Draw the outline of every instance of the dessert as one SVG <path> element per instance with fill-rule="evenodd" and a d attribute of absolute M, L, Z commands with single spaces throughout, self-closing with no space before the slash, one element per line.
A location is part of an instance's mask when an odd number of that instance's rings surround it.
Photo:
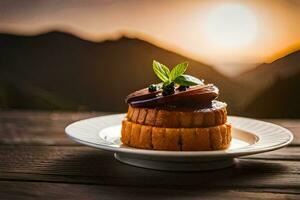
<path fill-rule="evenodd" d="M 159 150 L 182 151 L 198 151 L 219 150 L 228 148 L 231 141 L 231 126 L 227 121 L 227 104 L 216 100 L 219 94 L 218 88 L 212 84 L 204 84 L 203 80 L 200 80 L 192 76 L 184 74 L 188 65 L 187 63 L 182 63 L 175 66 L 171 71 L 164 65 L 153 60 L 153 69 L 155 73 L 162 82 L 158 84 L 152 84 L 147 88 L 139 90 L 128 95 L 125 100 L 128 105 L 128 111 L 126 116 L 122 122 L 121 141 L 126 145 L 137 148 Z"/>

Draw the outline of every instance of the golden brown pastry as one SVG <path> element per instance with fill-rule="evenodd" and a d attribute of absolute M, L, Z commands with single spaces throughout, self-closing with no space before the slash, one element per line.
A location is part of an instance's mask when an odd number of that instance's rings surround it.
<path fill-rule="evenodd" d="M 165 66 L 154 60 L 153 65 L 154 72 L 164 82 L 159 84 L 152 84 L 147 88 L 134 92 L 127 96 L 126 102 L 129 106 L 126 118 L 122 121 L 121 139 L 122 143 L 129 146 L 144 149 L 178 151 L 199 151 L 222 150 L 229 147 L 231 140 L 231 126 L 227 121 L 227 116 L 226 103 L 215 100 L 219 96 L 219 91 L 217 87 L 211 84 L 204 84 L 203 81 L 191 76 L 183 74 L 187 67 L 186 63 L 177 64 L 171 71 Z"/>
<path fill-rule="evenodd" d="M 144 125 L 148 125 L 160 127 L 178 128 L 180 127 L 184 128 L 207 127 L 220 125 L 226 123 L 227 117 L 226 104 L 222 102 L 217 101 L 213 101 L 212 108 L 206 108 L 195 110 L 189 111 L 191 110 L 178 110 L 170 109 L 148 108 L 142 108 L 129 106 L 127 114 L 127 119 L 132 122 Z"/>
<path fill-rule="evenodd" d="M 204 151 L 211 150 L 219 150 L 228 148 L 231 140 L 231 125 L 227 123 L 221 125 L 204 128 L 170 128 L 158 127 L 154 126 L 142 125 L 128 121 L 127 119 L 124 119 L 122 123 L 122 134 L 121 141 L 126 145 L 138 148 L 147 149 L 160 150 L 183 151 L 193 151 L 200 150 Z"/>

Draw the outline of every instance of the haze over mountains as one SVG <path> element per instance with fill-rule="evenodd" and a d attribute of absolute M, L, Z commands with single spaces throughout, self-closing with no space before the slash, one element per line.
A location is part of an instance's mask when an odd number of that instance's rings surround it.
<path fill-rule="evenodd" d="M 237 81 L 248 86 L 249 90 L 247 99 L 244 105 L 244 113 L 250 116 L 255 115 L 255 116 L 268 117 L 276 116 L 283 117 L 300 117 L 300 88 L 299 90 L 300 82 L 300 52 L 299 50 L 280 58 L 269 64 L 262 64 L 252 70 L 237 77 Z"/>
<path fill-rule="evenodd" d="M 118 112 L 124 112 L 127 106 L 124 102 L 124 98 L 128 93 L 158 81 L 152 71 L 152 60 L 155 59 L 170 66 L 187 60 L 190 66 L 187 73 L 204 79 L 208 83 L 214 83 L 220 88 L 221 94 L 220 99 L 229 103 L 230 114 L 246 115 L 258 117 L 270 114 L 274 117 L 288 116 L 293 117 L 300 116 L 299 109 L 292 113 L 284 111 L 284 105 L 293 96 L 300 103 L 300 95 L 295 96 L 291 94 L 284 103 L 284 98 L 275 103 L 272 95 L 267 95 L 264 99 L 272 98 L 268 102 L 259 100 L 264 95 L 269 94 L 281 94 L 281 89 L 285 91 L 289 90 L 299 83 L 299 78 L 293 78 L 293 83 L 289 83 L 290 78 L 300 72 L 299 60 L 300 53 L 296 52 L 269 64 L 263 64 L 252 71 L 234 79 L 230 79 L 216 71 L 213 67 L 204 64 L 158 47 L 145 41 L 123 37 L 115 41 L 105 41 L 97 43 L 82 40 L 72 35 L 59 32 L 52 32 L 36 36 L 19 36 L 4 34 L 0 34 L 0 109 L 21 109 L 96 110 Z M 277 109 L 283 107 L 281 112 L 268 109 L 264 105 L 276 105 Z M 284 82 L 284 87 L 273 87 L 282 82 Z M 278 81 L 276 77 L 282 77 Z"/>

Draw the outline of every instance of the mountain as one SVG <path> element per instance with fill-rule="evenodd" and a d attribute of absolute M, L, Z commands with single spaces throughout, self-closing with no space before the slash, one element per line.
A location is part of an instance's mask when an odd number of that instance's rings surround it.
<path fill-rule="evenodd" d="M 216 71 L 212 67 L 161 48 L 142 40 L 123 37 L 115 41 L 91 42 L 83 40 L 75 36 L 59 32 L 51 32 L 36 36 L 20 36 L 4 34 L 0 34 L 0 109 L 36 109 L 81 110 L 95 110 L 119 112 L 125 111 L 127 106 L 124 102 L 124 97 L 130 92 L 147 86 L 158 81 L 152 71 L 152 60 L 155 59 L 172 67 L 179 62 L 188 61 L 190 66 L 188 70 L 189 74 L 203 78 L 207 82 L 215 83 L 220 88 L 222 100 L 226 101 L 231 107 L 232 114 L 237 111 L 238 100 L 237 95 L 241 94 L 235 91 L 243 91 L 242 86 L 227 78 Z"/>
<path fill-rule="evenodd" d="M 300 71 L 300 50 L 298 50 L 289 54 L 270 63 L 265 63 L 258 66 L 250 71 L 244 73 L 238 76 L 236 79 L 240 84 L 246 85 L 249 89 L 245 95 L 247 96 L 246 101 L 244 104 L 245 105 L 251 102 L 255 97 L 268 88 L 273 86 L 278 79 L 287 79 Z"/>
<path fill-rule="evenodd" d="M 255 86 L 263 86 L 263 88 L 267 88 L 266 87 L 271 85 L 275 81 L 277 77 L 286 78 L 300 71 L 300 50 L 298 50 L 287 55 L 274 61 L 271 63 L 265 63 L 258 66 L 250 71 L 246 72 L 242 74 L 237 77 L 238 81 L 244 82 L 250 85 Z"/>
<path fill-rule="evenodd" d="M 269 64 L 262 64 L 254 69 L 235 78 L 230 79 L 216 71 L 213 67 L 161 48 L 142 40 L 123 37 L 117 40 L 109 40 L 101 42 L 92 42 L 84 40 L 72 35 L 60 32 L 51 32 L 40 35 L 34 36 L 20 36 L 5 34 L 0 34 L 0 109 L 85 110 L 93 110 L 119 112 L 124 112 L 127 106 L 124 102 L 124 97 L 131 92 L 158 81 L 152 71 L 152 60 L 155 59 L 172 67 L 179 62 L 188 61 L 190 66 L 187 73 L 205 79 L 206 83 L 214 83 L 219 87 L 221 92 L 220 99 L 229 103 L 229 114 L 257 117 L 300 117 L 299 103 L 300 99 L 299 89 L 300 81 L 300 51 L 296 51 Z"/>
<path fill-rule="evenodd" d="M 299 105 L 300 99 L 300 94 L 299 90 L 300 82 L 300 50 L 299 50 L 280 58 L 269 64 L 263 64 L 252 70 L 239 76 L 236 80 L 247 87 L 249 88 L 245 94 L 246 100 L 241 107 L 244 109 L 239 112 L 243 115 L 258 117 L 300 117 L 300 109 Z"/>
<path fill-rule="evenodd" d="M 265 118 L 272 118 L 276 117 L 281 118 L 300 118 L 300 88 L 299 90 L 300 82 L 300 70 L 297 74 L 292 75 L 288 78 L 282 78 L 278 77 L 278 78 L 273 85 L 266 89 L 255 99 L 245 108 L 244 115 L 249 116 L 257 116 Z"/>

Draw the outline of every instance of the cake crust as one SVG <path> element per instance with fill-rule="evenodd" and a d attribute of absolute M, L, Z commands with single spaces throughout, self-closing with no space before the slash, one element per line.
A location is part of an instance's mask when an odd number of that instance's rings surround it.
<path fill-rule="evenodd" d="M 127 114 L 122 123 L 122 134 L 121 141 L 126 145 L 138 148 L 158 150 L 181 151 L 204 151 L 225 149 L 229 147 L 231 139 L 231 125 L 227 123 L 227 104 L 217 100 L 219 93 L 219 89 L 213 84 L 205 84 L 204 81 L 190 75 L 184 74 L 188 66 L 187 62 L 180 63 L 171 69 L 155 60 L 153 60 L 153 71 L 162 82 L 155 84 L 151 84 L 148 88 L 144 88 L 133 92 L 128 95 L 125 100 L 129 107 Z"/>
<path fill-rule="evenodd" d="M 207 109 L 203 111 L 183 111 L 171 110 L 152 108 L 139 108 L 133 107 L 129 105 L 127 116 L 128 121 L 143 125 L 147 125 L 152 126 L 170 128 L 187 128 L 208 127 L 215 126 L 223 124 L 227 122 L 227 118 L 226 103 L 225 105 L 215 108 L 211 109 Z"/>
<path fill-rule="evenodd" d="M 181 151 L 199 151 L 220 150 L 225 149 L 229 147 L 232 136 L 231 135 L 231 125 L 227 123 L 220 125 L 204 128 L 171 128 L 159 127 L 155 126 L 143 125 L 128 121 L 126 117 L 122 122 L 122 134 L 121 141 L 126 145 L 137 148 L 158 150 Z"/>

